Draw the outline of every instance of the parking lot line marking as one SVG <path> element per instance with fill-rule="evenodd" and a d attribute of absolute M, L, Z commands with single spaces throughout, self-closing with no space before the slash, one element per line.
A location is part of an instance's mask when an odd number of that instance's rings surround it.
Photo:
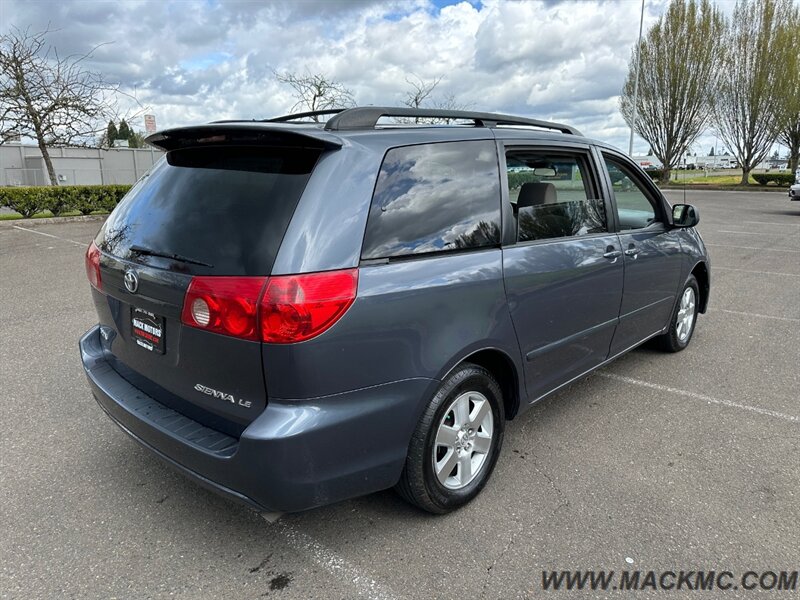
<path fill-rule="evenodd" d="M 765 271 L 761 271 L 744 269 L 725 267 L 715 265 L 711 268 L 714 270 L 726 270 L 739 272 L 756 274 L 773 275 L 781 276 L 800 277 L 800 274 L 779 272 Z"/>
<path fill-rule="evenodd" d="M 717 233 L 737 234 L 748 235 L 787 235 L 786 232 L 754 232 L 744 231 L 722 230 L 717 230 Z"/>
<path fill-rule="evenodd" d="M 52 238 L 57 239 L 71 243 L 81 247 L 85 247 L 89 244 L 79 242 L 69 239 L 46 233 L 30 229 L 24 228 L 13 224 L 13 228 L 18 230 L 36 234 Z"/>
<path fill-rule="evenodd" d="M 792 223 L 767 222 L 755 221 L 742 221 L 742 223 L 753 224 L 776 225 L 786 226 L 793 227 L 800 227 L 800 225 Z"/>
<path fill-rule="evenodd" d="M 746 316 L 761 318 L 778 320 L 792 322 L 796 322 L 800 323 L 800 318 L 783 317 L 777 316 L 767 315 L 756 313 L 745 312 L 726 309 L 711 309 L 715 312 L 722 312 Z"/>
<path fill-rule="evenodd" d="M 702 394 L 649 382 L 611 373 L 604 371 L 599 371 L 595 373 L 602 377 L 609 379 L 660 391 L 667 392 L 696 400 L 703 401 L 711 404 L 715 404 L 747 411 L 787 421 L 800 424 L 800 417 L 771 410 L 753 406 L 738 403 L 728 400 L 716 398 Z"/>
<path fill-rule="evenodd" d="M 705 246 L 733 248 L 753 250 L 757 250 L 773 252 L 779 252 L 800 253 L 800 249 L 769 248 L 759 247 L 752 247 L 733 245 L 706 243 Z"/>
<path fill-rule="evenodd" d="M 382 585 L 328 548 L 324 546 L 308 535 L 299 531 L 286 521 L 281 520 L 271 523 L 272 528 L 278 530 L 287 542 L 297 551 L 304 555 L 309 555 L 313 562 L 338 579 L 350 584 L 360 596 L 372 600 L 397 600 L 399 597 Z"/>

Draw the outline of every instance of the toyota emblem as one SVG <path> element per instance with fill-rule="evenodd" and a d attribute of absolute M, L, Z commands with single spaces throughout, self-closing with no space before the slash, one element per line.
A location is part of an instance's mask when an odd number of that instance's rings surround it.
<path fill-rule="evenodd" d="M 130 269 L 125 272 L 124 279 L 124 284 L 127 290 L 131 293 L 136 293 L 139 284 L 139 280 L 137 275 L 135 271 Z"/>

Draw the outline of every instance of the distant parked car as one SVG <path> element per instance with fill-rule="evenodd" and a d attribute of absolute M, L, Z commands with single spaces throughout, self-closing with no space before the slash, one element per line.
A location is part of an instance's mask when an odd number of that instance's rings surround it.
<path fill-rule="evenodd" d="M 790 200 L 795 201 L 800 201 L 800 183 L 796 183 L 790 187 L 788 193 Z"/>

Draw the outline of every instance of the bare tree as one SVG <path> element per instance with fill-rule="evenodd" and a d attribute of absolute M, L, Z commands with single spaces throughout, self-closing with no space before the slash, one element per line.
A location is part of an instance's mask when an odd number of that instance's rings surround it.
<path fill-rule="evenodd" d="M 409 76 L 405 76 L 405 80 L 410 88 L 405 92 L 406 98 L 401 102 L 410 108 L 421 108 L 426 99 L 431 95 L 437 86 L 442 81 L 442 76 L 426 81 L 413 73 Z"/>
<path fill-rule="evenodd" d="M 342 84 L 331 79 L 323 74 L 312 74 L 307 72 L 304 76 L 291 72 L 279 73 L 275 72 L 275 76 L 278 82 L 289 85 L 294 91 L 293 96 L 298 100 L 290 109 L 289 113 L 312 111 L 317 111 L 335 108 L 345 108 L 355 106 L 355 100 L 351 91 Z M 313 121 L 319 121 L 319 117 L 313 116 Z"/>
<path fill-rule="evenodd" d="M 784 95 L 778 113 L 781 125 L 778 136 L 778 140 L 789 148 L 789 166 L 790 172 L 795 173 L 800 162 L 800 52 L 798 52 L 796 39 L 797 33 L 800 29 L 800 8 L 795 6 L 790 8 L 788 18 L 781 26 L 783 38 L 781 45 L 786 51 L 785 59 L 781 64 L 781 69 L 787 91 Z"/>
<path fill-rule="evenodd" d="M 74 146 L 93 144 L 96 135 L 106 128 L 107 120 L 114 112 L 118 86 L 107 83 L 99 73 L 93 72 L 84 67 L 84 63 L 96 48 L 85 54 L 60 57 L 55 49 L 46 42 L 49 30 L 31 34 L 29 29 L 22 30 L 14 28 L 0 37 L 0 144 L 21 137 L 35 138 L 44 159 L 51 185 L 58 185 L 48 147 L 61 145 Z"/>
<path fill-rule="evenodd" d="M 627 78 L 620 97 L 620 110 L 629 126 L 633 122 L 635 73 L 638 57 L 640 74 L 636 107 L 637 117 L 633 126 L 635 131 L 649 143 L 654 153 L 663 164 L 662 181 L 668 181 L 673 167 L 704 130 L 711 114 L 709 90 L 713 89 L 718 73 L 719 40 L 725 27 L 725 21 L 719 10 L 707 0 L 673 0 L 665 13 L 650 29 L 638 48 L 633 49 Z"/>
<path fill-rule="evenodd" d="M 410 88 L 405 92 L 406 96 L 402 103 L 410 108 L 425 108 L 427 104 L 432 108 L 444 110 L 466 110 L 468 106 L 458 102 L 454 94 L 448 94 L 443 99 L 437 100 L 432 97 L 433 92 L 442 80 L 443 76 L 436 77 L 431 80 L 427 81 L 413 73 L 405 78 Z M 418 118 L 412 120 L 400 118 L 394 119 L 400 122 L 427 123 L 449 123 L 452 119 L 442 118 Z"/>
<path fill-rule="evenodd" d="M 784 61 L 787 52 L 781 27 L 789 15 L 792 0 L 739 0 L 735 7 L 732 21 L 724 37 L 724 54 L 721 76 L 714 95 L 714 119 L 717 132 L 742 167 L 741 185 L 748 185 L 751 170 L 767 156 L 781 128 L 781 119 L 774 107 L 782 105 L 784 93 L 797 95 L 798 89 L 788 89 Z"/>

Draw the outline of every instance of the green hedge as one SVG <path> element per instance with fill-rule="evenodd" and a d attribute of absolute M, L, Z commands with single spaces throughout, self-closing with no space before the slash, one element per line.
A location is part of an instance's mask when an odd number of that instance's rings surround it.
<path fill-rule="evenodd" d="M 767 185 L 771 183 L 778 186 L 791 186 L 794 182 L 795 178 L 793 174 L 776 172 L 777 173 L 752 174 L 753 179 L 761 185 Z"/>
<path fill-rule="evenodd" d="M 110 212 L 119 202 L 132 186 L 128 185 L 80 185 L 76 186 L 4 187 L 0 189 L 0 206 L 5 206 L 21 214 L 25 219 L 48 209 L 55 216 L 71 211 L 78 211 L 85 215 L 96 211 L 103 212 Z"/>
<path fill-rule="evenodd" d="M 522 171 L 516 172 L 512 171 L 507 173 L 509 189 L 516 189 L 521 187 L 524 183 L 533 182 L 537 182 L 541 180 L 541 177 L 535 176 L 531 171 Z"/>
<path fill-rule="evenodd" d="M 662 169 L 646 169 L 645 172 L 650 176 L 653 181 L 659 181 L 662 177 L 665 171 Z"/>

